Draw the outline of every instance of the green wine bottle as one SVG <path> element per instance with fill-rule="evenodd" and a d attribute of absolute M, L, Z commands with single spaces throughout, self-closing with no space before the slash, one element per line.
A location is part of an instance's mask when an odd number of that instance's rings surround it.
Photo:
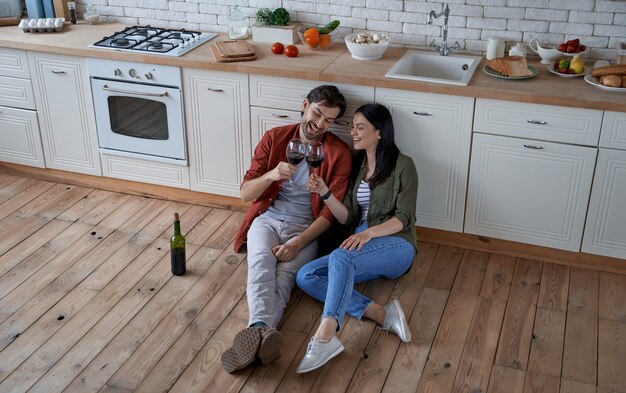
<path fill-rule="evenodd" d="M 185 237 L 181 234 L 180 225 L 179 214 L 175 212 L 174 231 L 174 235 L 170 238 L 171 261 L 171 268 L 172 274 L 177 276 L 184 275 L 186 271 Z"/>

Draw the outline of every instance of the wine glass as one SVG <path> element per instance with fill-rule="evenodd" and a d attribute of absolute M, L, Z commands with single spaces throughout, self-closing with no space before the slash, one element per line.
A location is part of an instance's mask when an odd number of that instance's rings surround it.
<path fill-rule="evenodd" d="M 321 167 L 324 157 L 324 153 L 323 144 L 320 142 L 314 142 L 307 145 L 306 161 L 309 166 L 314 172 L 316 168 Z"/>
<path fill-rule="evenodd" d="M 305 159 L 305 146 L 300 139 L 295 138 L 290 140 L 287 146 L 286 153 L 287 159 L 289 163 L 293 165 L 297 165 Z M 283 183 L 282 187 L 289 190 L 296 190 L 297 186 L 290 177 L 289 180 Z"/>

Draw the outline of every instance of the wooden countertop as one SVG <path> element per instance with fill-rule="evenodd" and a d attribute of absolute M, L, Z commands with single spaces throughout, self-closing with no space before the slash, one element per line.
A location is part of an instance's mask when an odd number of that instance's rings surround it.
<path fill-rule="evenodd" d="M 328 51 L 312 50 L 300 44 L 298 57 L 292 58 L 271 53 L 270 44 L 251 42 L 257 54 L 257 60 L 237 63 L 217 63 L 209 48 L 210 42 L 195 49 L 180 57 L 159 56 L 90 48 L 89 45 L 116 31 L 123 30 L 127 25 L 111 23 L 89 25 L 81 22 L 76 25 L 65 24 L 63 31 L 51 33 L 25 33 L 16 26 L 0 27 L 0 47 L 14 48 L 87 57 L 92 57 L 194 68 L 287 77 L 390 88 L 435 93 L 584 108 L 626 112 L 626 93 L 604 90 L 586 83 L 582 78 L 561 78 L 547 71 L 544 65 L 532 60 L 528 62 L 539 69 L 538 77 L 524 80 L 505 80 L 488 76 L 481 71 L 482 63 L 468 86 L 460 86 L 386 78 L 385 74 L 407 50 L 400 48 L 389 48 L 382 59 L 375 61 L 355 61 L 342 43 L 335 43 Z M 224 35 L 220 35 L 219 40 L 227 39 Z"/>

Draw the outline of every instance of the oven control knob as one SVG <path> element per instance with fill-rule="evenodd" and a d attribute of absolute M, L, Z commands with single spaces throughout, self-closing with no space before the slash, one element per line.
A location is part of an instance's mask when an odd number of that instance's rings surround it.
<path fill-rule="evenodd" d="M 133 78 L 137 78 L 137 72 L 134 68 L 130 68 L 132 69 L 129 69 L 129 76 Z"/>
<path fill-rule="evenodd" d="M 122 73 L 120 69 L 119 68 L 114 70 L 114 75 L 118 77 L 120 77 Z"/>
<path fill-rule="evenodd" d="M 153 77 L 152 73 L 149 72 L 145 74 L 145 78 L 148 80 L 152 80 L 153 78 Z"/>

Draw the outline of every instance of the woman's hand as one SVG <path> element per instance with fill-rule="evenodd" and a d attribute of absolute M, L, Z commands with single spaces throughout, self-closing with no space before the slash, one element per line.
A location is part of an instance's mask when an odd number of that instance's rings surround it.
<path fill-rule="evenodd" d="M 308 179 L 307 184 L 307 191 L 317 193 L 320 195 L 326 194 L 329 190 L 324 181 L 320 176 L 312 172 Z"/>
<path fill-rule="evenodd" d="M 297 256 L 300 249 L 297 237 L 291 239 L 284 244 L 279 245 L 274 247 L 272 250 L 275 256 L 279 262 L 286 262 L 290 261 Z"/>
<path fill-rule="evenodd" d="M 373 238 L 373 235 L 369 229 L 368 229 L 356 234 L 352 235 L 342 242 L 340 248 L 352 251 L 356 248 L 357 252 L 361 250 L 362 246 Z"/>

